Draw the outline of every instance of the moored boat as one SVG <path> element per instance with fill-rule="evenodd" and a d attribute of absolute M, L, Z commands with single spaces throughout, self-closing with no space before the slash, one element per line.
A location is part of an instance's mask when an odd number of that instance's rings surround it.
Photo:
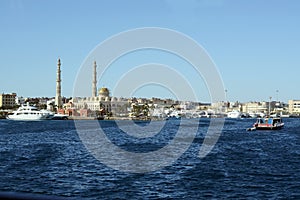
<path fill-rule="evenodd" d="M 49 111 L 45 110 L 39 110 L 35 107 L 34 106 L 30 106 L 28 102 L 25 106 L 23 104 L 22 106 L 18 108 L 19 109 L 10 114 L 8 114 L 6 118 L 10 120 L 28 120 L 32 121 L 39 120 L 51 119 L 53 117 L 53 113 Z"/>
<path fill-rule="evenodd" d="M 242 115 L 241 112 L 237 111 L 238 110 L 234 110 L 232 111 L 227 113 L 227 117 L 230 118 L 241 118 Z"/>
<path fill-rule="evenodd" d="M 54 120 L 68 120 L 69 119 L 67 115 L 61 114 L 54 114 L 53 116 L 49 117 L 49 119 Z"/>

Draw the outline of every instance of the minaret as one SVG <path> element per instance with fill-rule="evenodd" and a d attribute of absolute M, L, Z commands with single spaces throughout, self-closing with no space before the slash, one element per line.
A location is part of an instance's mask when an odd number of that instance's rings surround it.
<path fill-rule="evenodd" d="M 56 105 L 58 109 L 62 108 L 62 104 L 61 91 L 61 70 L 60 68 L 61 64 L 60 59 L 58 59 L 57 70 L 56 88 L 56 90 L 55 105 Z"/>
<path fill-rule="evenodd" d="M 94 61 L 94 65 L 93 68 L 94 66 L 93 75 L 92 90 L 92 97 L 96 97 L 97 95 L 97 72 L 96 70 L 97 66 L 96 61 Z"/>

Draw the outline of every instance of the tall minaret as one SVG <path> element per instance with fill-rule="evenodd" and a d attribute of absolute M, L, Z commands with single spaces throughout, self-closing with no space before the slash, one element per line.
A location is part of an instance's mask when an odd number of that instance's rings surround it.
<path fill-rule="evenodd" d="M 93 76 L 92 89 L 92 97 L 96 97 L 97 95 L 97 70 L 96 72 L 97 65 L 95 60 L 94 62 Z"/>
<path fill-rule="evenodd" d="M 58 59 L 57 70 L 56 88 L 56 91 L 55 104 L 57 107 L 58 108 L 62 108 L 62 104 L 61 91 L 61 70 L 60 68 L 61 64 L 60 59 Z"/>

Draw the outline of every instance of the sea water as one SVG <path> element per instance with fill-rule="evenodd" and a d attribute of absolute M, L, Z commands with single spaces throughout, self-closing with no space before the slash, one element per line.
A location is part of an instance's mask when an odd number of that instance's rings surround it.
<path fill-rule="evenodd" d="M 43 197 L 56 197 L 82 199 L 152 199 L 163 198 L 182 199 L 231 198 L 254 199 L 300 199 L 300 119 L 284 119 L 285 126 L 282 130 L 272 131 L 260 131 L 246 132 L 256 119 L 226 119 L 222 132 L 216 144 L 210 153 L 205 158 L 199 158 L 198 153 L 210 124 L 210 119 L 186 119 L 180 120 L 156 121 L 157 125 L 163 125 L 163 129 L 152 137 L 142 138 L 137 138 L 128 135 L 113 121 L 98 121 L 110 142 L 126 151 L 141 153 L 153 152 L 169 144 L 176 136 L 179 127 L 181 125 L 189 138 L 191 127 L 196 127 L 195 137 L 186 152 L 168 166 L 154 171 L 142 173 L 130 173 L 114 169 L 106 165 L 90 153 L 79 136 L 73 121 L 69 120 L 59 121 L 39 121 L 33 122 L 0 120 L 0 192 L 12 192 L 16 194 L 43 195 Z M 136 122 L 137 126 L 146 127 L 150 122 Z M 132 126 L 125 121 L 122 126 Z M 115 159 L 122 164 L 123 160 Z M 86 120 L 87 125 L 92 122 Z"/>

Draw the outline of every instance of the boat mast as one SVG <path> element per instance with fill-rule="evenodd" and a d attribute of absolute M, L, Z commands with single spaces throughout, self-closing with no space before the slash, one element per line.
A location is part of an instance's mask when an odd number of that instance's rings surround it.
<path fill-rule="evenodd" d="M 270 118 L 271 103 L 271 101 L 272 97 L 269 97 L 270 101 L 269 102 L 269 112 L 268 110 L 269 114 L 268 114 Z"/>

